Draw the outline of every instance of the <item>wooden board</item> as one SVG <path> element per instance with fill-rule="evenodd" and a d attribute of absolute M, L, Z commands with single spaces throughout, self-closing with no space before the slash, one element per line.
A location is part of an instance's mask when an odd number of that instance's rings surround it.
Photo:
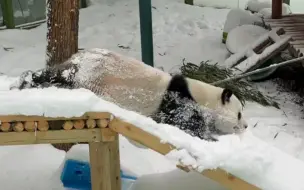
<path fill-rule="evenodd" d="M 25 132 L 14 132 L 0 133 L 0 145 L 16 145 L 37 144 L 46 144 L 67 143 L 90 142 L 97 141 L 101 141 L 101 130 L 100 128 L 96 128 L 94 129 L 71 130 L 63 130 L 47 131 Z"/>
<path fill-rule="evenodd" d="M 158 137 L 154 136 L 131 124 L 122 121 L 117 119 L 115 119 L 110 122 L 109 127 L 116 132 L 137 142 L 152 149 L 153 150 L 163 155 L 167 154 L 174 149 L 176 149 L 174 146 L 168 143 L 161 143 L 161 141 Z M 259 188 L 231 174 L 229 174 L 225 171 L 221 169 L 217 169 L 213 170 L 204 170 L 201 174 L 221 184 L 225 187 L 232 190 L 259 190 Z M 184 170 L 187 172 L 191 170 L 196 170 L 185 166 L 179 166 L 177 167 Z"/>

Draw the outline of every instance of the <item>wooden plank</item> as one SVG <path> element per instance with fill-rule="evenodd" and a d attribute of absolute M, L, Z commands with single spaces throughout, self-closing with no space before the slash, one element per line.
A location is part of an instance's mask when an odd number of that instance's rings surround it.
<path fill-rule="evenodd" d="M 92 190 L 112 190 L 111 184 L 110 163 L 110 143 L 106 142 L 93 142 L 89 143 L 90 166 L 91 178 Z"/>
<path fill-rule="evenodd" d="M 58 120 L 72 120 L 91 119 L 110 119 L 111 115 L 110 113 L 104 112 L 88 112 L 83 115 L 79 117 L 48 117 L 33 115 L 1 115 L 0 117 L 0 121 L 3 122 L 8 122 L 25 121 L 41 121 L 45 120 L 49 121 Z"/>
<path fill-rule="evenodd" d="M 93 142 L 89 143 L 90 158 L 91 172 L 91 178 L 92 190 L 121 190 L 120 166 L 120 162 L 118 134 L 113 132 L 114 141 L 108 142 Z"/>
<path fill-rule="evenodd" d="M 96 128 L 94 129 L 71 130 L 63 130 L 47 131 L 25 132 L 1 132 L 0 135 L 0 145 L 16 145 L 37 144 L 46 144 L 67 143 L 88 142 L 97 141 L 101 141 L 100 128 Z"/>
<path fill-rule="evenodd" d="M 174 146 L 168 143 L 161 143 L 161 141 L 158 137 L 154 136 L 131 124 L 127 123 L 115 118 L 109 124 L 110 129 L 131 139 L 163 155 L 167 154 L 174 149 L 176 149 Z M 231 174 L 229 174 L 223 170 L 218 168 L 214 170 L 204 170 L 201 174 L 221 184 L 225 187 L 229 189 L 236 190 L 258 190 L 261 188 L 256 187 L 237 177 Z M 177 167 L 187 171 L 187 170 L 191 168 L 185 169 L 185 166 L 177 166 Z"/>
<path fill-rule="evenodd" d="M 116 132 L 115 134 L 115 139 L 114 141 L 110 143 L 110 151 L 111 169 L 111 186 L 113 189 L 114 190 L 121 190 L 121 183 L 120 166 L 120 160 L 119 143 L 119 136 Z"/>
<path fill-rule="evenodd" d="M 289 23 L 283 22 L 277 21 L 279 22 L 272 22 L 271 24 L 272 26 L 281 27 L 293 27 L 304 26 L 304 23 L 296 23 L 293 21 L 294 22 L 290 21 Z"/>
<path fill-rule="evenodd" d="M 295 45 L 304 45 L 304 39 L 302 40 L 298 40 L 290 41 L 290 44 Z"/>

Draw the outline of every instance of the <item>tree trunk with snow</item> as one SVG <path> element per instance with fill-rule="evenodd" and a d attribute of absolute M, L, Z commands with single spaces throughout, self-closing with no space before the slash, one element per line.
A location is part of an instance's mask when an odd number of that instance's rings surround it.
<path fill-rule="evenodd" d="M 79 0 L 47 0 L 47 25 L 48 29 L 47 34 L 47 66 L 51 66 L 53 65 L 62 63 L 71 57 L 75 53 L 78 51 L 78 33 L 79 11 Z"/>
<path fill-rule="evenodd" d="M 47 35 L 47 66 L 51 66 L 62 63 L 68 59 L 74 54 L 78 51 L 78 33 L 79 11 L 79 0 L 47 0 L 47 29 L 48 27 Z M 53 146 L 61 150 L 67 151 L 75 144 L 69 143 L 71 144 L 53 144 Z"/>

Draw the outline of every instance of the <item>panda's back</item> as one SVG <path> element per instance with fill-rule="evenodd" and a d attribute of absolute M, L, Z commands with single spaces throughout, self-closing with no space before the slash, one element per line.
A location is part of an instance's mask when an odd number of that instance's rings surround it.
<path fill-rule="evenodd" d="M 171 76 L 168 74 L 145 64 L 137 60 L 119 55 L 113 52 L 108 52 L 104 50 L 96 49 L 94 50 L 86 51 L 71 60 L 73 64 L 79 64 L 79 70 L 75 77 L 76 84 L 80 87 L 89 89 L 98 95 L 103 97 L 103 98 L 129 110 L 135 111 L 145 115 L 151 115 L 156 110 L 157 110 L 167 86 Z"/>

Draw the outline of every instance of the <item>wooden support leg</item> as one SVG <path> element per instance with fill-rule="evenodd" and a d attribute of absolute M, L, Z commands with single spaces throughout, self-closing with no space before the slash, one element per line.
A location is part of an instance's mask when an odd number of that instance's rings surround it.
<path fill-rule="evenodd" d="M 95 142 L 89 143 L 90 158 L 91 172 L 91 178 L 92 190 L 121 190 L 120 167 L 119 148 L 118 135 L 114 133 L 115 137 L 112 141 Z"/>

